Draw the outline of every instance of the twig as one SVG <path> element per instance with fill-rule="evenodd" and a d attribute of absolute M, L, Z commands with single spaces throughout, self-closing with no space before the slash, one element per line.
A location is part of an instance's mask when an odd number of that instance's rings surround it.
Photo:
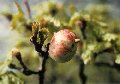
<path fill-rule="evenodd" d="M 88 23 L 84 20 L 82 20 L 82 24 L 80 30 L 81 28 L 82 34 L 84 39 L 86 39 L 86 35 L 85 32 L 87 24 Z"/>
<path fill-rule="evenodd" d="M 43 51 L 41 52 L 40 55 L 42 58 L 42 68 L 39 72 L 39 82 L 40 80 L 39 84 L 44 84 L 44 76 L 46 69 L 45 64 L 46 66 L 46 62 L 48 58 L 48 51 L 49 47 L 48 49 L 49 43 L 46 47 L 47 50 L 45 51 L 47 52 Z"/>
<path fill-rule="evenodd" d="M 29 0 L 24 0 L 24 3 L 26 7 L 29 18 L 31 19 L 31 12 L 30 7 L 28 1 Z"/>
<path fill-rule="evenodd" d="M 95 65 L 100 66 L 105 66 L 117 69 L 119 72 L 120 68 L 120 64 L 113 63 L 115 64 L 106 63 L 96 62 Z"/>
<path fill-rule="evenodd" d="M 29 69 L 28 68 L 24 63 L 22 60 L 21 55 L 21 53 L 18 53 L 16 56 L 17 59 L 21 65 L 23 69 L 22 71 L 24 74 L 29 76 L 30 75 L 34 74 L 38 74 L 38 72 L 33 71 Z"/>
<path fill-rule="evenodd" d="M 11 63 L 9 66 L 9 68 L 19 70 L 23 69 L 21 67 L 17 67 L 16 65 Z"/>
<path fill-rule="evenodd" d="M 46 48 L 46 51 L 44 51 L 42 50 L 42 46 L 44 41 L 42 41 L 43 37 L 40 38 L 42 42 L 40 43 L 37 42 L 37 34 L 35 35 L 33 35 L 30 41 L 34 44 L 35 48 L 36 51 L 39 52 L 39 55 L 42 59 L 42 66 L 40 67 L 42 67 L 38 74 L 39 74 L 39 84 L 44 84 L 44 76 L 46 69 L 45 67 L 47 59 L 48 59 L 48 55 L 49 43 L 48 44 L 45 48 Z"/>
<path fill-rule="evenodd" d="M 47 54 L 43 56 L 42 57 L 43 61 L 42 62 L 42 68 L 39 72 L 39 79 L 40 83 L 38 84 L 44 84 L 44 76 L 46 69 L 45 67 L 47 59 L 48 59 L 48 55 Z"/>
<path fill-rule="evenodd" d="M 95 53 L 93 54 L 94 60 L 96 59 L 98 55 L 103 53 L 104 52 L 109 52 L 109 53 L 113 52 L 113 48 L 111 47 L 106 49 L 105 49 L 97 53 Z"/>
<path fill-rule="evenodd" d="M 82 82 L 82 84 L 86 84 L 87 78 L 87 77 L 84 72 L 85 66 L 85 65 L 82 59 L 80 58 L 79 62 L 80 60 L 79 68 L 79 76 Z M 84 41 L 86 38 L 85 29 L 86 31 L 87 22 L 85 20 L 81 20 L 82 24 L 80 26 L 79 24 L 83 37 Z"/>
<path fill-rule="evenodd" d="M 15 69 L 22 71 L 22 73 L 28 76 L 34 74 L 38 74 L 39 76 L 39 84 L 44 84 L 44 76 L 46 69 L 45 67 L 47 59 L 48 59 L 48 55 L 49 43 L 45 46 L 46 50 L 47 51 L 42 51 L 42 46 L 43 42 L 42 44 L 37 43 L 37 38 L 36 40 L 37 37 L 33 35 L 31 41 L 35 46 L 36 50 L 39 52 L 39 56 L 42 58 L 42 62 L 41 69 L 37 72 L 30 70 L 24 63 L 22 59 L 20 51 L 17 49 L 16 48 L 12 49 L 12 56 L 17 58 L 17 59 L 21 65 L 22 67 L 22 68 L 15 66 L 17 65 L 11 64 L 10 63 L 9 67 Z"/>
<path fill-rule="evenodd" d="M 84 60 L 80 60 L 79 69 L 79 77 L 81 78 L 82 84 L 86 84 L 87 77 L 86 76 L 84 73 L 85 65 L 83 61 Z"/>

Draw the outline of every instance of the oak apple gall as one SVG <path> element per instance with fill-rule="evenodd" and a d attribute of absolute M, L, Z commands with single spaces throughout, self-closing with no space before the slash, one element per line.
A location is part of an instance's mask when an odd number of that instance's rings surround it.
<path fill-rule="evenodd" d="M 80 41 L 80 39 L 77 39 L 77 37 L 75 33 L 68 29 L 64 29 L 62 30 L 61 30 L 55 33 L 54 34 L 50 42 L 49 49 L 48 53 L 49 51 L 49 56 L 56 61 L 59 62 L 63 63 L 68 61 L 72 59 L 72 58 L 76 52 L 77 46 L 76 42 Z"/>

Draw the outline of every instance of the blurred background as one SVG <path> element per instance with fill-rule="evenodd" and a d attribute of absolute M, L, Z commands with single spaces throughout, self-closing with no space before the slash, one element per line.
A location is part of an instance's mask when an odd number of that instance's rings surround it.
<path fill-rule="evenodd" d="M 55 2 L 64 3 L 66 5 L 73 3 L 76 4 L 74 5 L 78 7 L 76 8 L 82 9 L 86 8 L 92 5 L 99 4 L 106 4 L 109 10 L 110 6 L 111 6 L 113 10 L 109 12 L 112 18 L 114 18 L 114 20 L 119 20 L 120 18 L 120 9 L 119 11 L 120 5 L 120 0 L 114 0 L 116 1 L 110 0 L 68 0 L 70 1 L 66 0 L 54 0 Z M 0 46 L 1 50 L 0 48 L 1 57 L 0 55 L 1 59 L 4 59 L 4 54 L 5 56 L 6 52 L 8 52 L 10 48 L 14 46 L 13 41 L 14 40 L 17 39 L 16 37 L 8 39 L 10 38 L 8 37 L 11 35 L 15 35 L 12 32 L 14 31 L 9 31 L 8 28 L 9 30 L 8 26 L 9 28 L 9 23 L 1 14 L 0 17 L 0 38 L 2 38 L 5 40 L 0 41 Z M 13 12 L 13 14 L 16 10 L 15 6 L 13 2 L 13 0 L 0 0 L 0 12 L 4 12 L 8 11 L 9 12 Z M 29 0 L 29 4 L 32 6 L 33 6 L 38 3 L 41 3 L 48 0 Z M 22 0 L 15 0 L 22 6 L 22 10 L 23 9 L 26 14 L 28 12 L 25 12 L 26 10 L 24 3 Z M 33 9 L 32 11 L 31 9 L 32 13 L 34 13 Z M 12 40 L 10 39 L 14 39 Z M 8 46 L 9 44 L 9 48 Z M 32 10 L 32 7 L 31 8 Z M 5 31 L 7 32 L 4 32 Z M 3 45 L 4 44 L 6 45 Z"/>
<path fill-rule="evenodd" d="M 19 42 L 21 39 L 28 42 L 29 44 L 29 39 L 25 38 L 24 40 L 22 35 L 21 37 L 21 34 L 18 34 L 15 30 L 11 31 L 10 24 L 10 23 L 7 19 L 2 13 L 4 12 L 13 13 L 13 14 L 16 13 L 16 9 L 17 10 L 14 3 L 13 4 L 14 0 L 0 0 L 0 61 L 4 61 L 9 52 L 12 48 L 16 46 L 16 43 L 20 44 L 19 43 Z M 74 60 L 71 60 L 71 61 L 64 64 L 55 63 L 50 59 L 49 59 L 47 67 L 45 82 L 45 84 L 80 84 L 82 83 L 80 79 L 79 81 L 79 63 Z M 120 71 L 112 67 L 106 66 L 96 66 L 92 64 L 84 66 L 86 67 L 84 71 L 87 77 L 87 84 L 120 84 Z M 106 6 L 107 9 L 111 9 L 109 12 L 109 18 L 111 18 L 113 22 L 114 21 L 119 21 L 120 23 L 120 0 L 54 0 L 55 2 L 64 4 L 64 6 L 68 6 L 70 4 L 75 4 L 75 5 L 79 10 L 84 9 L 88 9 L 93 6 L 101 4 L 107 5 Z M 29 52 L 28 50 L 25 50 L 31 45 L 25 45 L 25 46 L 22 51 L 23 55 L 26 54 L 28 55 L 26 56 L 24 60 L 27 65 L 30 66 L 31 69 L 36 69 L 36 66 L 39 66 L 39 61 L 37 60 L 36 56 L 36 52 L 32 50 L 33 46 L 29 48 Z M 38 84 L 38 76 L 34 75 L 28 77 L 23 75 L 20 77 L 23 77 L 23 80 L 25 80 L 25 84 Z M 44 2 L 49 0 L 28 0 L 30 5 L 31 11 L 34 17 L 35 11 L 36 13 L 35 6 L 36 4 Z M 19 3 L 23 10 L 27 18 L 28 18 L 25 5 L 24 4 L 23 0 L 15 0 Z M 31 50 L 33 53 L 34 58 L 31 62 L 30 58 L 29 60 L 27 59 L 31 53 L 30 54 Z M 103 59 L 107 59 L 108 62 L 109 57 L 104 57 L 101 59 L 102 57 L 97 59 L 99 61 L 104 61 Z M 33 63 L 35 60 L 38 64 L 38 65 Z M 33 65 L 29 65 L 29 64 L 31 64 Z M 41 10 L 40 8 L 39 10 Z M 0 84 L 2 84 L 1 82 Z M 98 9 L 99 11 L 99 8 Z M 32 66 L 32 68 L 31 67 Z"/>

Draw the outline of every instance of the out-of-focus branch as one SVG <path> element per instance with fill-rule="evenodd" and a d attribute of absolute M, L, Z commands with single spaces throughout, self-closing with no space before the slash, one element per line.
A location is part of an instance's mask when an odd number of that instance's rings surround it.
<path fill-rule="evenodd" d="M 86 84 L 87 78 L 85 74 L 84 75 L 85 65 L 83 61 L 84 60 L 80 60 L 79 69 L 79 77 L 81 78 L 82 84 Z"/>
<path fill-rule="evenodd" d="M 75 22 L 75 25 L 79 27 L 80 27 L 81 33 L 82 31 L 83 39 L 86 39 L 86 35 L 85 32 L 87 24 L 87 20 L 86 22 L 83 18 L 83 20 L 79 20 Z"/>
<path fill-rule="evenodd" d="M 32 18 L 31 13 L 30 7 L 28 1 L 29 0 L 24 0 L 24 3 L 26 7 L 28 15 L 30 19 Z"/>
<path fill-rule="evenodd" d="M 80 57 L 79 60 L 80 61 L 79 64 L 79 76 L 82 82 L 82 84 L 86 84 L 87 78 L 87 77 L 84 72 L 85 66 L 85 65 L 82 59 Z M 87 21 L 83 20 L 80 21 L 80 20 L 76 22 L 76 26 L 79 26 L 83 36 L 84 41 L 86 39 L 86 35 L 85 32 L 87 24 Z"/>
<path fill-rule="evenodd" d="M 100 66 L 104 66 L 114 68 L 118 70 L 120 70 L 120 64 L 115 63 L 113 64 L 108 63 L 96 62 L 95 65 Z"/>

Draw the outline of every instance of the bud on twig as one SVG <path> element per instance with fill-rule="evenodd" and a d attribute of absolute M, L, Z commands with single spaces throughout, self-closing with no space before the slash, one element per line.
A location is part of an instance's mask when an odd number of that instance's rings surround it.
<path fill-rule="evenodd" d="M 12 54 L 13 57 L 17 57 L 21 56 L 21 55 L 20 51 L 16 48 L 14 48 L 11 50 Z"/>

